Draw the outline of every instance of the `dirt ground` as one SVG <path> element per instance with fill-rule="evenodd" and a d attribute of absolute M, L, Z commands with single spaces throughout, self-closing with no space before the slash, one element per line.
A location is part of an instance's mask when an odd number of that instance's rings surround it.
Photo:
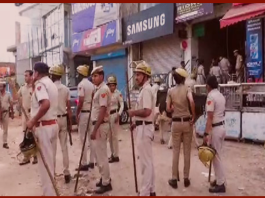
<path fill-rule="evenodd" d="M 257 195 L 261 196 L 265 194 L 265 151 L 262 145 L 247 144 L 229 141 L 225 141 L 223 161 L 224 160 L 227 178 L 227 193 L 223 194 L 232 196 L 239 195 Z M 8 138 L 10 149 L 8 150 L 0 148 L 0 179 L 0 196 L 41 196 L 42 192 L 40 180 L 38 172 L 38 165 L 29 164 L 25 166 L 18 166 L 19 161 L 16 156 L 19 152 L 18 146 L 22 139 L 22 135 L 21 122 L 19 118 L 15 118 L 10 125 Z M 208 171 L 199 160 L 197 156 L 197 151 L 194 144 L 192 153 L 191 170 L 190 176 L 191 180 L 191 186 L 184 189 L 183 180 L 179 181 L 179 188 L 175 190 L 168 186 L 167 181 L 171 176 L 172 150 L 169 150 L 166 145 L 160 145 L 157 131 L 153 146 L 156 180 L 156 191 L 157 195 L 170 196 L 196 196 L 209 195 L 208 190 L 209 183 L 207 181 L 208 175 Z M 121 127 L 120 132 L 120 163 L 110 164 L 113 191 L 105 195 L 127 196 L 136 195 L 135 191 L 130 134 L 127 125 Z M 59 190 L 61 195 L 73 195 L 75 182 L 73 178 L 70 184 L 64 184 L 61 149 L 58 141 L 57 157 L 56 178 Z M 69 145 L 70 159 L 70 170 L 72 175 L 76 174 L 74 170 L 78 165 L 81 149 L 78 135 L 75 131 L 73 134 L 73 146 Z M 96 168 L 83 175 L 80 179 L 79 188 L 79 192 L 95 189 L 95 184 L 98 178 L 98 170 Z M 180 158 L 180 176 L 182 179 L 183 161 L 183 156 L 181 153 Z M 140 170 L 138 167 L 138 184 L 140 187 Z M 170 133 L 166 133 L 168 139 Z"/>

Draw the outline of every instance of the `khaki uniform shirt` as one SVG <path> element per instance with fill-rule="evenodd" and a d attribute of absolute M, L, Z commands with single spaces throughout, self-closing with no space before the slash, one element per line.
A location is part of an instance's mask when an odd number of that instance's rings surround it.
<path fill-rule="evenodd" d="M 223 57 L 219 63 L 220 67 L 222 71 L 228 72 L 228 71 L 230 67 L 230 63 L 228 59 L 224 58 Z"/>
<path fill-rule="evenodd" d="M 116 89 L 111 95 L 111 111 L 113 110 L 117 110 L 119 107 L 120 104 L 119 115 L 123 114 L 122 113 L 124 108 L 124 104 L 123 97 L 120 91 Z"/>
<path fill-rule="evenodd" d="M 92 94 L 95 88 L 94 86 L 88 79 L 84 78 L 78 85 L 78 96 L 80 97 L 84 97 L 84 100 L 83 105 L 81 110 L 88 111 L 86 110 L 90 110 L 91 106 L 92 96 Z"/>
<path fill-rule="evenodd" d="M 236 60 L 236 67 L 235 65 L 236 70 L 240 70 L 242 68 L 243 64 L 243 59 L 241 55 L 237 55 Z"/>
<path fill-rule="evenodd" d="M 219 66 L 213 66 L 210 70 L 210 75 L 212 75 L 216 77 L 217 78 L 221 78 L 222 74 L 221 70 Z"/>
<path fill-rule="evenodd" d="M 97 87 L 96 86 L 96 91 L 94 95 L 93 104 L 93 106 L 91 114 L 92 121 L 97 121 L 99 114 L 100 108 L 104 106 L 105 107 L 107 107 L 107 111 L 104 117 L 104 122 L 108 122 L 109 120 L 110 109 L 111 103 L 111 93 L 108 86 L 103 82 Z"/>
<path fill-rule="evenodd" d="M 190 117 L 191 115 L 189 109 L 189 103 L 187 95 L 188 95 L 188 87 L 180 84 L 181 85 L 176 85 L 176 86 L 169 89 L 166 102 L 169 104 L 173 105 L 174 111 L 173 109 L 172 118 L 176 117 L 179 118 Z"/>
<path fill-rule="evenodd" d="M 31 106 L 31 99 L 33 91 L 33 89 L 32 85 L 24 84 L 26 85 L 24 85 L 20 88 L 18 92 L 18 96 L 20 97 L 22 101 L 22 105 L 26 112 L 28 112 L 30 110 Z"/>
<path fill-rule="evenodd" d="M 51 80 L 48 76 L 46 76 L 35 82 L 35 88 L 32 96 L 31 103 L 31 117 L 34 117 L 37 113 L 38 112 L 40 107 L 39 102 L 45 99 L 49 100 L 50 102 L 50 107 L 46 113 L 39 121 L 41 121 L 56 120 L 57 118 L 58 96 L 58 90 L 56 86 Z"/>
<path fill-rule="evenodd" d="M 225 109 L 226 101 L 224 96 L 216 89 L 210 91 L 207 97 L 206 106 L 206 112 L 213 112 L 213 124 L 215 124 L 225 120 Z"/>
<path fill-rule="evenodd" d="M 56 86 L 58 90 L 58 98 L 59 96 L 58 101 L 59 101 L 61 102 L 58 102 L 57 113 L 59 115 L 63 115 L 67 113 L 66 108 L 67 110 L 67 101 L 70 100 L 70 92 L 69 88 L 64 85 L 59 81 L 55 81 L 54 83 Z"/>
<path fill-rule="evenodd" d="M 190 78 L 191 77 L 186 78 L 185 83 L 185 85 L 189 88 L 187 89 L 191 92 L 194 92 L 195 91 L 194 88 L 195 84 L 196 86 L 196 81 L 195 80 Z"/>
<path fill-rule="evenodd" d="M 148 117 L 144 118 L 135 116 L 135 118 L 134 116 L 135 121 L 144 121 L 153 122 L 154 118 L 154 114 L 155 102 L 153 94 L 153 92 L 152 88 L 150 84 L 150 81 L 147 81 L 140 90 L 140 91 L 135 108 L 135 110 L 145 109 L 149 109 L 152 111 L 150 115 Z"/>
<path fill-rule="evenodd" d="M 9 92 L 5 92 L 5 94 L 3 95 L 0 93 L 1 104 L 2 108 L 1 110 L 4 111 L 9 111 L 10 103 L 12 100 L 11 94 Z"/>
<path fill-rule="evenodd" d="M 157 93 L 158 91 L 160 86 L 158 84 L 154 84 L 152 87 L 153 95 L 155 101 L 154 102 L 156 105 Z"/>

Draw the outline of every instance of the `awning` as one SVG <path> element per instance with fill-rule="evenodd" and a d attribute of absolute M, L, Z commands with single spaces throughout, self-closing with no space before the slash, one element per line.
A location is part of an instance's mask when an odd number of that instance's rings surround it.
<path fill-rule="evenodd" d="M 222 29 L 223 28 L 225 27 L 239 22 L 245 20 L 261 15 L 265 12 L 265 3 L 253 3 L 244 6 L 234 7 L 230 9 L 220 21 L 220 25 Z"/>

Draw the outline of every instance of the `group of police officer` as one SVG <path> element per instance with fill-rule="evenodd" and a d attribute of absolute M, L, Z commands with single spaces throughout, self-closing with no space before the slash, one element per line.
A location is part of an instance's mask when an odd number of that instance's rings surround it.
<path fill-rule="evenodd" d="M 109 163 L 119 162 L 118 129 L 119 117 L 123 110 L 123 101 L 121 93 L 117 89 L 117 81 L 115 76 L 110 76 L 105 85 L 103 66 L 95 67 L 91 73 L 93 85 L 88 79 L 89 69 L 88 65 L 82 65 L 77 68 L 78 77 L 81 81 L 78 86 L 78 94 L 79 100 L 76 115 L 80 140 L 87 142 L 79 171 L 86 171 L 90 168 L 94 169 L 95 163 L 99 169 L 100 177 L 95 193 L 101 194 L 112 190 L 110 174 Z M 55 169 L 57 140 L 59 136 L 63 157 L 65 183 L 70 183 L 69 158 L 67 143 L 67 124 L 71 124 L 71 119 L 67 122 L 67 116 L 71 118 L 70 97 L 69 89 L 60 82 L 64 69 L 60 66 L 48 67 L 45 63 L 39 62 L 34 65 L 34 71 L 25 71 L 26 84 L 20 89 L 19 93 L 22 98 L 22 104 L 25 110 L 30 113 L 29 120 L 23 119 L 23 131 L 34 129 L 39 145 L 52 176 L 55 177 Z M 155 101 L 154 92 L 150 83 L 151 67 L 144 61 L 139 61 L 135 69 L 135 80 L 140 88 L 140 93 L 134 110 L 129 109 L 128 113 L 132 120 L 131 130 L 135 131 L 142 178 L 141 186 L 139 196 L 155 196 L 155 175 L 152 148 L 152 143 L 154 139 L 154 131 Z M 192 127 L 195 117 L 194 102 L 189 88 L 183 84 L 188 75 L 184 69 L 179 68 L 172 72 L 177 85 L 170 89 L 167 96 L 167 111 L 172 113 L 172 131 L 173 153 L 172 178 L 168 182 L 173 188 L 177 188 L 177 182 L 179 178 L 178 165 L 179 161 L 180 145 L 183 140 L 184 147 L 184 184 L 187 188 L 190 184 L 189 176 L 192 134 Z M 224 126 L 224 110 L 225 100 L 222 95 L 216 88 L 218 84 L 216 78 L 210 77 L 207 81 L 207 87 L 209 91 L 207 102 L 207 110 L 208 116 L 204 141 L 209 143 L 216 149 L 217 153 L 213 161 L 216 179 L 210 192 L 225 192 L 225 179 L 223 167 L 220 156 L 225 133 Z M 44 196 L 55 196 L 56 194 L 39 152 L 37 155 Z M 107 157 L 107 144 L 108 138 L 110 143 L 111 157 Z M 12 103 L 11 99 L 1 97 L 2 102 Z M 88 142 L 90 149 L 90 158 L 88 163 L 87 156 Z M 89 139 L 84 141 L 86 129 L 88 129 Z M 21 165 L 29 163 L 30 159 L 24 159 Z M 4 135 L 4 147 L 8 146 Z M 26 80 L 28 75 L 34 80 Z M 37 158 L 34 156 L 35 164 Z M 191 105 L 191 112 L 188 110 Z"/>

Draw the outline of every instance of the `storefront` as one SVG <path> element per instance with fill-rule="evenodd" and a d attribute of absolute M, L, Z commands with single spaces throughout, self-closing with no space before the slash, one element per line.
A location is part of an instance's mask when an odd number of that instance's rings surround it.
<path fill-rule="evenodd" d="M 80 59 L 83 64 L 86 59 L 88 65 L 90 65 L 90 73 L 93 68 L 93 65 L 96 66 L 102 65 L 106 74 L 105 79 L 111 73 L 117 76 L 118 85 L 119 89 L 126 85 L 124 78 L 120 73 L 123 72 L 124 76 L 127 63 L 126 58 L 125 50 L 121 53 L 115 51 L 122 49 L 123 47 L 121 40 L 121 27 L 119 17 L 119 11 L 120 5 L 117 3 L 108 3 L 100 4 L 102 3 L 81 4 L 77 3 L 72 5 L 73 14 L 73 32 L 76 32 L 72 36 L 72 51 L 76 56 L 77 60 L 74 61 L 80 63 Z M 76 67 L 79 65 L 75 63 Z"/>
<path fill-rule="evenodd" d="M 174 12 L 175 8 L 173 3 L 161 3 L 149 8 L 131 16 L 123 18 L 122 26 L 123 30 L 123 41 L 125 45 L 130 45 L 136 43 L 141 43 L 140 52 L 140 57 L 144 60 L 149 63 L 152 68 L 152 74 L 168 73 L 172 67 L 177 67 L 182 59 L 182 54 L 180 48 L 180 40 L 177 33 L 174 33 L 174 27 L 175 29 L 174 20 Z"/>

